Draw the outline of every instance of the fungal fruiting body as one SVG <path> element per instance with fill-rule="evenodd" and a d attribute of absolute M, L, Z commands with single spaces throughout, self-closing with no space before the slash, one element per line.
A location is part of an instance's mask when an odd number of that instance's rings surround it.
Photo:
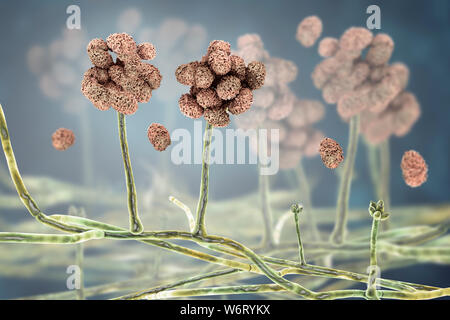
<path fill-rule="evenodd" d="M 157 55 L 154 46 L 150 43 L 144 43 L 137 45 L 133 38 L 129 35 L 125 33 L 116 33 L 111 35 L 105 40 L 96 38 L 90 41 L 87 47 L 87 51 L 90 59 L 94 66 L 86 71 L 83 78 L 81 88 L 82 93 L 92 102 L 94 106 L 100 110 L 106 110 L 112 107 L 117 111 L 125 115 L 134 114 L 138 108 L 138 102 L 148 102 L 152 95 L 152 91 L 159 87 L 162 77 L 158 69 L 154 66 L 140 60 L 151 60 Z M 114 63 L 110 51 L 115 53 L 118 57 Z"/>
<path fill-rule="evenodd" d="M 63 151 L 67 149 L 73 145 L 75 141 L 75 136 L 72 130 L 64 128 L 58 128 L 52 135 L 52 143 L 53 147 L 57 150 Z"/>
<path fill-rule="evenodd" d="M 182 95 L 178 101 L 180 110 L 187 117 L 197 119 L 203 116 L 208 123 L 215 127 L 226 127 L 230 122 L 230 114 L 239 115 L 249 110 L 253 102 L 253 91 L 262 87 L 264 83 L 266 75 L 265 65 L 261 62 L 253 61 L 246 66 L 244 61 L 241 57 L 231 54 L 230 43 L 220 40 L 213 40 L 207 50 L 207 54 L 200 60 L 181 65 L 175 71 L 176 78 L 179 83 L 190 86 L 190 92 Z"/>
<path fill-rule="evenodd" d="M 374 36 L 367 28 L 353 27 L 345 31 L 339 39 L 327 37 L 321 40 L 318 50 L 320 55 L 325 59 L 315 67 L 312 77 L 315 86 L 322 91 L 323 99 L 330 104 L 336 104 L 338 114 L 345 122 L 356 115 L 361 114 L 360 131 L 370 144 L 378 144 L 387 139 L 392 135 L 402 136 L 409 132 L 411 128 L 420 116 L 420 107 L 418 101 L 412 93 L 406 91 L 409 75 L 409 69 L 402 63 L 388 64 L 394 49 L 394 42 L 389 35 L 381 33 Z M 367 48 L 367 54 L 363 57 L 362 52 Z"/>
<path fill-rule="evenodd" d="M 238 128 L 245 129 L 277 129 L 279 133 L 280 148 L 279 153 L 279 165 L 281 169 L 291 169 L 296 167 L 302 157 L 312 157 L 318 154 L 318 145 L 324 134 L 311 126 L 323 118 L 325 113 L 325 107 L 320 101 L 297 98 L 288 85 L 297 78 L 298 68 L 294 62 L 277 57 L 273 57 L 264 49 L 264 45 L 258 34 L 247 34 L 238 38 L 238 54 L 246 61 L 250 61 L 256 57 L 260 59 L 266 67 L 267 72 L 265 80 L 264 87 L 254 93 L 254 101 L 252 109 L 239 117 L 235 118 L 235 123 Z M 250 146 L 254 152 L 257 152 L 258 143 L 256 139 L 250 140 Z M 271 150 L 269 142 L 267 149 L 269 154 Z M 268 139 L 272 135 L 268 131 Z"/>
<path fill-rule="evenodd" d="M 344 158 L 343 153 L 342 147 L 334 140 L 330 138 L 325 138 L 320 142 L 319 151 L 322 161 L 327 168 L 332 169 L 337 168 Z"/>
<path fill-rule="evenodd" d="M 152 123 L 148 128 L 147 132 L 148 138 L 151 143 L 157 151 L 164 151 L 171 143 L 170 135 L 167 129 L 162 125 L 158 123 Z"/>
<path fill-rule="evenodd" d="M 85 72 L 81 86 L 82 93 L 100 110 L 107 110 L 111 107 L 118 112 L 119 137 L 125 171 L 130 228 L 131 233 L 138 234 L 142 232 L 144 228 L 138 214 L 136 189 L 130 160 L 126 135 L 126 127 L 125 116 L 133 114 L 137 111 L 139 102 L 148 102 L 152 95 L 152 90 L 159 88 L 162 77 L 159 71 L 154 65 L 140 61 L 152 59 L 156 56 L 156 51 L 153 45 L 149 43 L 144 43 L 137 45 L 133 38 L 126 33 L 114 33 L 107 37 L 106 41 L 97 38 L 90 41 L 87 47 L 88 55 L 94 66 Z M 164 150 L 171 141 L 164 135 L 155 134 L 152 129 L 148 136 L 157 150 Z M 117 56 L 116 61 L 111 57 L 110 50 Z"/>
<path fill-rule="evenodd" d="M 402 158 L 401 162 L 401 166 L 403 178 L 406 184 L 411 187 L 418 187 L 422 185 L 427 180 L 428 174 L 428 167 L 424 159 L 418 152 L 413 150 L 410 150 L 405 152 Z"/>

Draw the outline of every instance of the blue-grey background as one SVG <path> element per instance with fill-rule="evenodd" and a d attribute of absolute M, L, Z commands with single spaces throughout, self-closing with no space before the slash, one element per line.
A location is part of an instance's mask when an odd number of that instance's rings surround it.
<path fill-rule="evenodd" d="M 422 107 L 422 115 L 407 137 L 391 139 L 391 156 L 392 168 L 391 185 L 393 205 L 412 204 L 436 204 L 449 202 L 449 162 L 450 42 L 449 1 L 443 0 L 425 1 L 413 0 L 380 1 L 330 0 L 298 1 L 233 0 L 221 1 L 56 1 L 0 1 L 0 101 L 5 111 L 16 156 L 23 174 L 46 175 L 63 180 L 81 183 L 82 167 L 80 138 L 73 147 L 65 152 L 59 152 L 53 149 L 50 142 L 50 134 L 59 127 L 72 128 L 76 133 L 81 129 L 78 117 L 64 111 L 60 103 L 45 96 L 39 88 L 38 79 L 27 66 L 27 52 L 34 45 L 48 46 L 65 29 L 67 5 L 74 4 L 80 5 L 82 27 L 89 39 L 97 37 L 106 38 L 110 33 L 119 32 L 116 21 L 124 9 L 135 8 L 141 12 L 143 19 L 141 25 L 156 28 L 167 18 L 181 19 L 190 24 L 199 24 L 207 31 L 205 44 L 192 59 L 199 59 L 208 42 L 214 39 L 222 39 L 230 42 L 235 49 L 238 36 L 247 33 L 258 33 L 271 55 L 295 61 L 299 68 L 299 76 L 290 86 L 299 97 L 321 99 L 320 92 L 313 87 L 310 74 L 320 59 L 316 51 L 317 47 L 305 49 L 295 39 L 296 26 L 305 16 L 316 14 L 322 19 L 324 27 L 322 36 L 339 37 L 349 26 L 364 26 L 368 16 L 365 12 L 368 5 L 377 4 L 381 7 L 382 31 L 392 36 L 395 42 L 395 50 L 391 61 L 400 61 L 409 66 L 411 73 L 408 89 L 416 95 Z M 180 93 L 188 89 L 178 84 L 169 98 L 159 99 L 157 90 L 148 104 L 141 105 L 137 113 L 128 118 L 128 138 L 133 159 L 158 165 L 165 158 L 153 149 L 146 138 L 146 127 L 153 122 L 165 123 L 169 109 L 175 110 L 175 121 L 170 124 L 169 131 L 179 128 L 193 129 L 192 120 L 183 117 L 178 111 L 177 101 Z M 112 110 L 104 112 L 89 106 L 88 113 L 92 133 L 91 141 L 94 151 L 94 181 L 102 181 L 118 188 L 125 188 L 123 181 L 123 168 L 118 141 L 115 114 Z M 255 165 L 216 165 L 211 170 L 211 191 L 214 198 L 226 198 L 253 191 L 256 187 L 257 178 Z M 422 187 L 413 189 L 406 186 L 402 180 L 399 165 L 403 151 L 414 148 L 423 155 L 429 166 L 429 179 Z M 309 175 L 317 181 L 320 192 L 315 192 L 313 201 L 316 206 L 333 206 L 336 199 L 337 177 L 324 168 L 317 157 L 305 162 Z M 364 145 L 360 143 L 356 166 L 357 176 L 352 189 L 351 206 L 365 206 L 374 196 L 367 169 Z M 327 106 L 326 118 L 316 126 L 346 146 L 348 126 L 339 119 L 334 106 Z M 194 194 L 198 191 L 200 165 L 174 165 L 169 162 L 169 168 L 181 179 L 187 183 Z M 136 184 L 140 184 L 144 169 L 135 164 Z M 171 58 L 159 55 L 153 62 L 157 66 Z M 173 70 L 163 74 L 162 88 L 167 80 L 174 77 Z M 71 88 L 73 94 L 81 95 L 78 83 Z"/>

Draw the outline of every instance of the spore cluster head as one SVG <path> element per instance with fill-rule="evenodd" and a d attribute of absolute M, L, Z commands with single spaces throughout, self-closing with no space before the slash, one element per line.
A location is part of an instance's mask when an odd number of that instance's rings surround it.
<path fill-rule="evenodd" d="M 312 74 L 312 78 L 315 86 L 322 91 L 323 99 L 330 104 L 336 104 L 338 113 L 343 120 L 347 121 L 356 114 L 361 114 L 361 132 L 369 143 L 377 144 L 387 139 L 392 135 L 403 136 L 409 131 L 420 115 L 420 107 L 418 101 L 412 93 L 405 91 L 409 77 L 409 69 L 402 63 L 389 63 L 394 47 L 394 42 L 388 34 L 380 33 L 374 36 L 368 29 L 360 27 L 352 27 L 345 31 L 339 39 L 328 37 L 321 39 L 317 50 L 324 59 L 315 68 Z"/>
<path fill-rule="evenodd" d="M 150 43 L 142 43 L 138 45 L 131 36 L 125 33 L 116 33 L 111 35 L 105 40 L 97 38 L 90 41 L 87 47 L 88 56 L 94 66 L 85 72 L 82 82 L 81 89 L 82 93 L 91 101 L 94 106 L 100 110 L 107 110 L 111 107 L 123 114 L 127 115 L 134 114 L 138 108 L 138 103 L 148 102 L 152 95 L 152 91 L 159 88 L 162 77 L 158 68 L 141 60 L 151 60 L 157 55 L 154 46 Z M 111 52 L 116 55 L 116 62 L 112 57 Z"/>
<path fill-rule="evenodd" d="M 215 40 L 210 43 L 205 56 L 200 60 L 181 65 L 175 71 L 176 78 L 179 83 L 190 86 L 190 92 L 182 95 L 179 100 L 180 111 L 187 117 L 195 119 L 204 117 L 207 122 L 215 127 L 226 127 L 230 122 L 230 114 L 239 115 L 249 110 L 253 102 L 253 91 L 260 88 L 264 85 L 266 74 L 265 65 L 259 61 L 252 61 L 246 64 L 240 56 L 231 53 L 230 43 L 220 40 Z"/>

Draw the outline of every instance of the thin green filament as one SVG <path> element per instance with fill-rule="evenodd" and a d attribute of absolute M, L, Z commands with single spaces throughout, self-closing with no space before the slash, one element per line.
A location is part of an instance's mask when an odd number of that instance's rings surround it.
<path fill-rule="evenodd" d="M 303 164 L 301 159 L 296 169 L 299 186 L 300 196 L 304 206 L 303 212 L 304 210 L 312 232 L 313 238 L 316 242 L 321 240 L 320 235 L 315 216 L 312 211 L 311 190 L 304 169 Z"/>
<path fill-rule="evenodd" d="M 384 207 L 386 211 L 390 211 L 390 152 L 390 148 L 389 141 L 388 139 L 381 143 L 380 148 L 380 176 L 379 180 L 381 181 L 381 185 L 379 189 L 380 193 L 378 197 L 379 199 L 383 199 L 384 203 Z M 382 226 L 385 231 L 390 229 L 389 219 L 382 222 Z"/>
<path fill-rule="evenodd" d="M 47 216 L 40 210 L 24 185 L 14 157 L 3 111 L 0 105 L 0 135 L 10 174 L 19 196 L 30 214 L 40 222 L 55 229 L 63 231 L 70 234 L 35 234 L 7 232 L 0 233 L 0 242 L 9 243 L 58 244 L 75 244 L 97 239 L 136 240 L 174 252 L 229 268 L 225 271 L 184 280 L 155 289 L 151 289 L 138 298 L 155 298 L 188 297 L 202 295 L 255 293 L 288 291 L 306 299 L 320 300 L 345 298 L 349 297 L 370 298 L 364 290 L 337 290 L 318 292 L 308 289 L 302 285 L 284 278 L 288 274 L 294 274 L 337 279 L 343 279 L 360 282 L 369 282 L 370 276 L 337 269 L 308 265 L 288 260 L 265 256 L 259 254 L 238 242 L 224 237 L 210 235 L 206 235 L 204 223 L 204 214 L 206 210 L 208 187 L 208 174 L 209 152 L 212 128 L 208 126 L 205 133 L 205 140 L 204 153 L 207 151 L 202 172 L 202 183 L 200 201 L 202 210 L 197 210 L 197 232 L 187 232 L 171 230 L 135 233 L 113 225 L 81 217 L 58 215 Z M 381 286 L 392 290 L 376 290 L 379 298 L 404 299 L 430 299 L 450 295 L 450 288 L 440 288 L 380 278 L 378 281 Z M 450 257 L 450 249 L 446 247 L 414 247 L 388 242 L 390 236 L 395 237 L 405 232 L 393 230 L 385 235 L 382 241 L 376 241 L 378 225 L 373 224 L 371 236 L 371 264 L 376 263 L 376 252 L 374 248 L 400 254 L 421 257 L 439 257 L 443 259 Z M 173 290 L 176 286 L 234 273 L 239 271 L 265 275 L 274 284 L 252 285 Z M 172 240 L 185 240 L 206 246 L 222 256 L 217 256 L 190 249 L 170 242 Z M 446 227 L 436 230 L 422 230 L 428 238 L 441 234 Z M 361 244 L 356 242 L 350 242 L 343 245 L 350 251 Z M 341 246 L 334 247 L 328 242 L 329 250 L 342 250 Z M 223 257 L 225 254 L 240 258 L 234 261 L 228 257 Z M 300 241 L 300 231 L 298 227 L 297 234 Z M 414 239 L 411 241 L 423 241 L 421 234 L 421 239 Z M 274 266 L 285 268 L 276 270 Z M 203 219 L 200 218 L 203 210 Z"/>
<path fill-rule="evenodd" d="M 211 142 L 212 136 L 213 126 L 206 122 L 206 124 L 203 141 L 202 167 L 201 176 L 200 192 L 198 202 L 196 216 L 196 225 L 193 234 L 206 235 L 205 218 L 207 206 L 208 199 L 209 185 L 209 170 L 211 150 Z"/>
<path fill-rule="evenodd" d="M 271 248 L 275 246 L 273 230 L 273 218 L 271 209 L 270 204 L 270 197 L 269 199 L 270 190 L 269 177 L 266 175 L 259 174 L 259 184 L 261 204 L 261 210 L 263 219 L 264 227 L 264 235 L 262 243 L 262 247 Z"/>
<path fill-rule="evenodd" d="M 297 237 L 298 242 L 299 256 L 300 264 L 302 265 L 306 265 L 306 260 L 304 254 L 303 244 L 302 243 L 300 230 L 299 215 L 303 210 L 303 207 L 297 204 L 291 207 L 291 211 L 293 212 L 295 221 Z"/>
<path fill-rule="evenodd" d="M 332 232 L 330 240 L 337 244 L 342 244 L 345 240 L 347 229 L 347 225 L 348 205 L 354 165 L 357 151 L 359 133 L 360 119 L 359 114 L 354 116 L 350 119 L 349 138 L 346 160 L 344 162 L 343 174 L 342 174 L 339 188 L 336 213 L 336 220 L 333 232 Z"/>
<path fill-rule="evenodd" d="M 142 232 L 144 228 L 139 218 L 138 211 L 136 190 L 129 153 L 126 131 L 126 126 L 125 115 L 121 113 L 117 112 L 118 116 L 118 121 L 119 135 L 124 165 L 126 181 L 127 195 L 127 200 L 129 215 L 130 227 L 130 231 L 133 233 L 138 234 Z"/>
<path fill-rule="evenodd" d="M 374 217 L 372 224 L 370 244 L 370 262 L 369 271 L 368 286 L 366 292 L 367 297 L 370 299 L 378 300 L 379 298 L 376 287 L 378 265 L 377 262 L 377 250 L 376 252 L 377 245 L 377 239 L 378 231 L 380 220 Z"/>

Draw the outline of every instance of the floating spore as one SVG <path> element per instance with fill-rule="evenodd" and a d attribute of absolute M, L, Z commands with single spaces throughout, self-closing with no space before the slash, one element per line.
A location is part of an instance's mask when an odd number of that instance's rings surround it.
<path fill-rule="evenodd" d="M 151 143 L 157 151 L 164 151 L 171 144 L 171 140 L 170 135 L 167 129 L 162 125 L 158 123 L 152 123 L 148 128 L 147 132 L 148 138 Z"/>
<path fill-rule="evenodd" d="M 418 152 L 413 150 L 410 150 L 405 152 L 402 158 L 401 163 L 402 175 L 404 180 L 407 185 L 414 188 L 420 186 L 427 181 L 428 173 L 428 167 L 424 159 Z"/>
<path fill-rule="evenodd" d="M 58 128 L 52 135 L 52 144 L 55 149 L 61 151 L 63 151 L 67 149 L 73 145 L 75 141 L 75 136 L 72 130 L 64 128 Z"/>
<path fill-rule="evenodd" d="M 322 161 L 327 168 L 332 169 L 337 168 L 344 158 L 343 153 L 342 147 L 334 140 L 330 138 L 325 138 L 320 142 L 319 151 Z"/>

